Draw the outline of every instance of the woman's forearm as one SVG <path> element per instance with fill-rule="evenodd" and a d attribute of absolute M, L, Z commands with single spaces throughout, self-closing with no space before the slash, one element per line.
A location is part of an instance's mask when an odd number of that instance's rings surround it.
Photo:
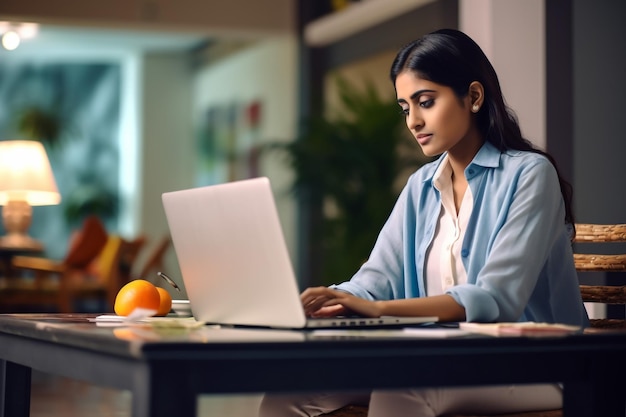
<path fill-rule="evenodd" d="M 459 304 L 449 295 L 438 295 L 430 297 L 377 301 L 379 310 L 382 316 L 435 316 L 439 317 L 439 321 L 445 322 L 456 321 L 465 321 L 465 308 Z"/>

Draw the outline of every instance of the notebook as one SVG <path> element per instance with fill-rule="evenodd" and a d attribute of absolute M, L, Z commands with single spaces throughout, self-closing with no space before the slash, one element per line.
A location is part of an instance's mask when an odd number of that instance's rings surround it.
<path fill-rule="evenodd" d="M 292 329 L 403 325 L 436 322 L 437 317 L 399 317 L 365 318 L 344 317 L 312 319 L 305 316 L 299 297 L 300 293 L 280 223 L 269 179 L 264 177 L 163 193 L 162 200 L 175 251 L 194 317 L 202 322 L 240 326 L 254 326 Z"/>

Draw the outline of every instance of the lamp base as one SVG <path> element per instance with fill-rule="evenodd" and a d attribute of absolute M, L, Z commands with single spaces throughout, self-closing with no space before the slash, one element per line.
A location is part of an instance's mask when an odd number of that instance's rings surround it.
<path fill-rule="evenodd" d="M 43 244 L 37 240 L 27 235 L 11 234 L 4 236 L 0 237 L 0 246 L 4 249 L 10 249 L 32 251 L 39 251 L 43 250 Z"/>
<path fill-rule="evenodd" d="M 4 248 L 32 250 L 40 250 L 44 247 L 42 244 L 28 235 L 27 231 L 31 224 L 32 216 L 32 207 L 26 201 L 18 200 L 7 202 L 2 211 L 3 224 L 8 234 L 0 238 L 0 245 Z"/>

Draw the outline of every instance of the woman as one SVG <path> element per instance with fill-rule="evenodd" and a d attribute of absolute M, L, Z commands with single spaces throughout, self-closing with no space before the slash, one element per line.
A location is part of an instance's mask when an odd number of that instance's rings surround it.
<path fill-rule="evenodd" d="M 495 71 L 478 45 L 462 32 L 447 29 L 434 32 L 405 46 L 397 55 L 391 67 L 391 77 L 407 126 L 427 157 L 441 155 L 436 161 L 424 166 L 410 177 L 380 234 L 369 259 L 349 281 L 333 286 L 306 289 L 301 296 L 304 309 L 309 316 L 356 314 L 372 317 L 386 315 L 409 316 L 437 316 L 443 321 L 501 322 L 506 321 L 556 322 L 586 326 L 588 321 L 580 296 L 570 241 L 574 232 L 570 187 L 560 176 L 552 158 L 523 139 L 515 117 L 505 104 Z M 419 389 L 387 392 L 374 390 L 369 400 L 369 416 L 436 416 L 448 413 L 501 413 L 561 407 L 562 399 L 559 385 L 544 385 L 442 389 Z M 356 400 L 345 394 L 317 394 L 302 396 L 267 396 L 261 406 L 261 416 L 309 416 L 331 411 Z"/>

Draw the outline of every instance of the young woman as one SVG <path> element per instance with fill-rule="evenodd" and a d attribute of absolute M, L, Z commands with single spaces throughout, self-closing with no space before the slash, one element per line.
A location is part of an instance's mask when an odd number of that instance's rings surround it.
<path fill-rule="evenodd" d="M 570 187 L 560 176 L 551 157 L 533 146 L 522 137 L 516 118 L 506 105 L 494 69 L 478 45 L 462 32 L 447 29 L 434 32 L 405 46 L 397 55 L 391 67 L 391 77 L 407 126 L 426 156 L 442 155 L 436 161 L 424 166 L 410 177 L 380 234 L 369 259 L 349 281 L 333 286 L 306 289 L 301 296 L 304 309 L 311 316 L 354 314 L 375 317 L 383 315 L 438 316 L 443 321 L 501 322 L 530 321 L 587 325 L 588 319 L 581 300 L 571 247 L 573 224 Z M 417 389 L 398 391 L 374 391 L 369 398 L 369 416 L 437 416 L 449 413 L 501 413 L 561 407 L 562 399 L 559 385 L 541 385 L 447 389 Z M 261 406 L 261 416 L 300 416 L 319 415 L 355 401 L 349 394 L 315 394 L 300 396 L 267 396 Z"/>

